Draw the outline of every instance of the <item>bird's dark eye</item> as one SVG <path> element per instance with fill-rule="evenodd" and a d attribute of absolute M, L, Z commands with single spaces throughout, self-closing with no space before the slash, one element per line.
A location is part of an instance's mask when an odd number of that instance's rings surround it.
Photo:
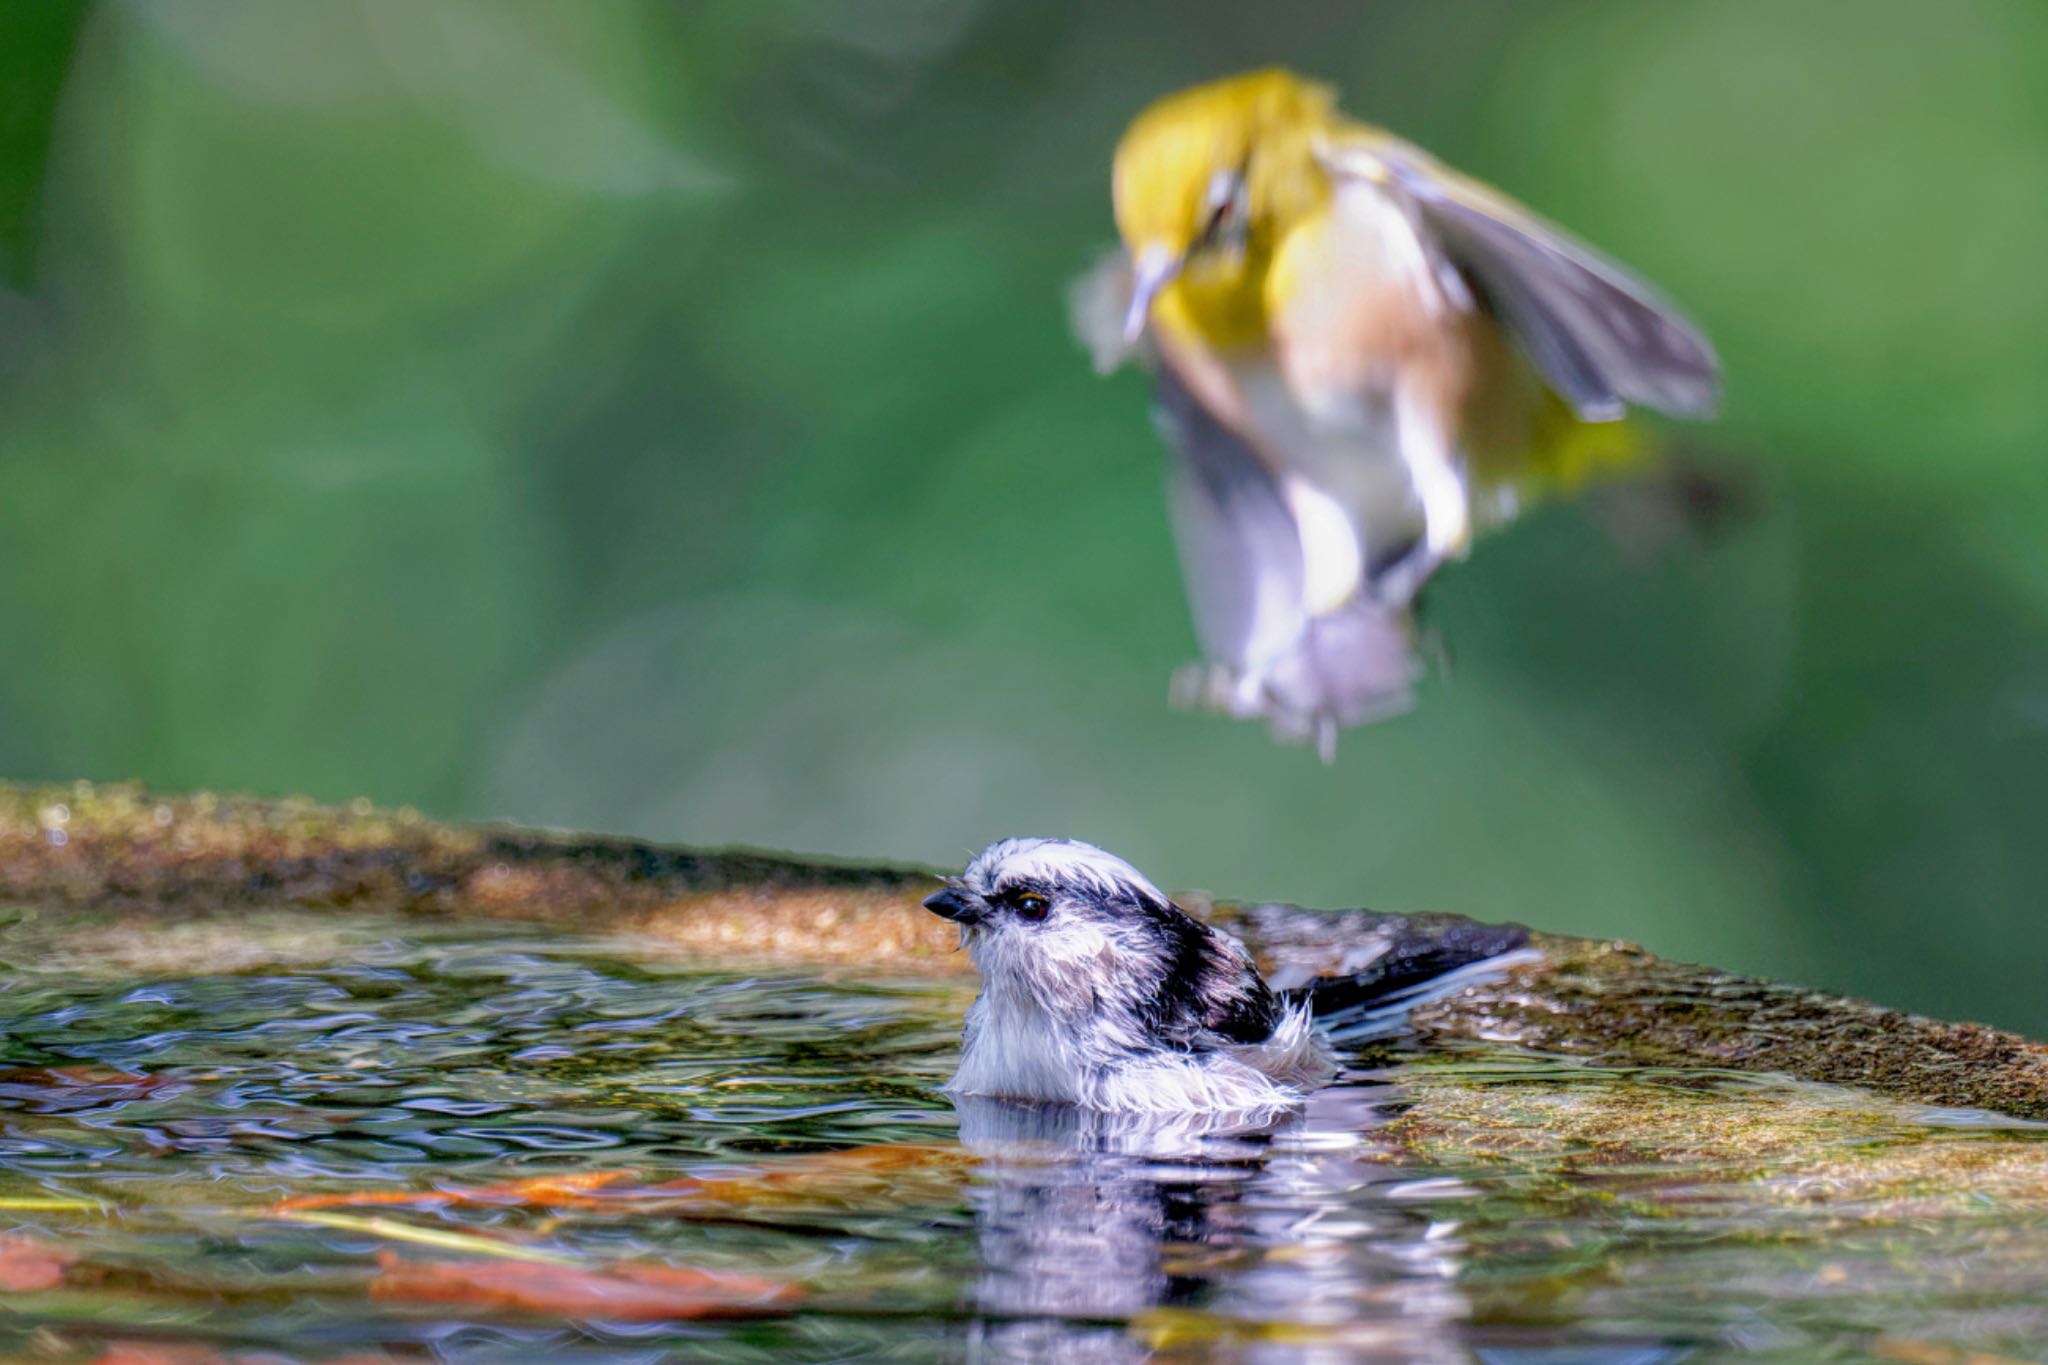
<path fill-rule="evenodd" d="M 1206 220 L 1197 241 L 1204 245 L 1215 244 L 1223 238 L 1229 227 L 1230 207 L 1227 203 L 1214 208 Z"/>
<path fill-rule="evenodd" d="M 1016 896 L 1013 903 L 1016 912 L 1020 918 L 1030 922 L 1038 922 L 1045 919 L 1050 909 L 1050 902 L 1045 896 L 1029 891 Z"/>
<path fill-rule="evenodd" d="M 1219 171 L 1210 182 L 1205 197 L 1203 222 L 1197 241 L 1200 246 L 1228 245 L 1242 233 L 1246 191 L 1246 172 L 1241 169 L 1237 171 Z"/>

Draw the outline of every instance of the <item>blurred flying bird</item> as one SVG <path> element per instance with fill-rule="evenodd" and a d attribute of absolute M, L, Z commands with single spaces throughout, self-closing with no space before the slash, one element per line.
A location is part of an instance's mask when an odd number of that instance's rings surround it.
<path fill-rule="evenodd" d="M 1122 250 L 1077 285 L 1075 323 L 1104 370 L 1134 353 L 1156 374 L 1159 419 L 1175 455 L 1169 486 L 1179 550 L 1204 660 L 1176 680 L 1178 697 L 1242 717 L 1264 717 L 1282 739 L 1314 739 L 1328 760 L 1337 731 L 1406 707 L 1419 676 L 1412 606 L 1434 571 L 1535 498 L 1562 493 L 1641 454 L 1642 440 L 1625 418 L 1633 405 L 1691 418 L 1711 415 L 1718 398 L 1718 361 L 1704 336 L 1650 286 L 1505 196 L 1448 168 L 1415 146 L 1339 113 L 1332 90 L 1281 70 L 1264 70 L 1197 87 L 1158 101 L 1131 123 L 1115 154 L 1112 189 Z"/>

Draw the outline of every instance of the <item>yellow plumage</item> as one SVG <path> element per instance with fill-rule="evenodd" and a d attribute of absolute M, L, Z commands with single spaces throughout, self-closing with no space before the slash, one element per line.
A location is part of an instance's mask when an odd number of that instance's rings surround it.
<path fill-rule="evenodd" d="M 1210 83 L 1163 99 L 1138 115 L 1116 149 L 1112 188 L 1125 265 L 1113 301 L 1087 300 L 1089 316 L 1123 318 L 1122 337 L 1154 365 L 1177 451 L 1176 502 L 1183 556 L 1207 661 L 1193 691 L 1222 710 L 1267 716 L 1285 734 L 1322 736 L 1400 705 L 1414 679 L 1407 608 L 1443 561 L 1465 554 L 1474 533 L 1545 493 L 1569 490 L 1642 449 L 1623 414 L 1636 403 L 1696 416 L 1714 404 L 1718 367 L 1705 340 L 1647 285 L 1522 207 L 1384 131 L 1344 117 L 1327 87 L 1272 69 Z"/>
<path fill-rule="evenodd" d="M 1194 259 L 1156 295 L 1150 320 L 1166 345 L 1229 352 L 1273 347 L 1275 320 L 1288 317 L 1291 303 L 1320 291 L 1347 247 L 1319 150 L 1403 145 L 1388 132 L 1341 115 L 1331 88 L 1274 68 L 1198 86 L 1152 105 L 1135 120 L 1116 149 L 1113 178 L 1118 231 L 1135 259 L 1150 248 L 1188 259 L 1207 222 L 1206 188 L 1221 168 L 1245 167 L 1246 234 L 1241 252 L 1212 260 Z M 1294 345 L 1349 351 L 1319 360 L 1325 368 L 1357 370 L 1408 363 L 1438 367 L 1446 404 L 1461 408 L 1457 420 L 1479 440 L 1470 454 L 1476 476 L 1486 485 L 1511 485 L 1525 498 L 1550 489 L 1573 490 L 1598 470 L 1642 453 L 1642 441 L 1613 422 L 1581 422 L 1530 374 L 1491 318 L 1476 313 L 1457 326 L 1394 303 L 1382 313 L 1329 320 L 1330 332 L 1295 337 Z"/>

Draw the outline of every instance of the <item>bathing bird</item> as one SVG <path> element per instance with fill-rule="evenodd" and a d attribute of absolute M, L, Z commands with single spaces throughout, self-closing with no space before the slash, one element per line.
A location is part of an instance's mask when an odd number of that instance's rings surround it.
<path fill-rule="evenodd" d="M 946 1089 L 956 1094 L 1126 1114 L 1269 1114 L 1291 1107 L 1337 1073 L 1332 1044 L 1381 1037 L 1402 1026 L 1413 1007 L 1488 978 L 1535 957 L 1520 926 L 1416 924 L 1399 916 L 1356 911 L 1325 922 L 1347 936 L 1333 973 L 1314 974 L 1283 966 L 1293 978 L 1282 990 L 1270 985 L 1237 938 L 1188 914 L 1127 862 L 1093 845 L 1070 839 L 1012 838 L 989 845 L 923 905 L 956 924 L 983 983 L 966 1017 L 960 1066 Z M 1244 911 L 1249 920 L 1308 914 L 1291 906 L 1261 906 Z"/>

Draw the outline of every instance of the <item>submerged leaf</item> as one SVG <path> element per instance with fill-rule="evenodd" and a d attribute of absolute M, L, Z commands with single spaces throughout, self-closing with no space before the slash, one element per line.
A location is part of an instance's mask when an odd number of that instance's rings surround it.
<path fill-rule="evenodd" d="M 638 1320 L 751 1315 L 778 1311 L 803 1293 L 795 1284 L 735 1273 L 641 1264 L 618 1264 L 595 1271 L 523 1262 L 410 1262 L 385 1252 L 379 1256 L 380 1273 L 371 1288 L 372 1298 L 484 1308 L 503 1308 L 586 1318 Z"/>
<path fill-rule="evenodd" d="M 561 1265 L 574 1264 L 573 1259 L 564 1255 L 481 1235 L 438 1228 L 422 1228 L 380 1216 L 360 1217 L 321 1211 L 297 1211 L 284 1216 L 293 1221 L 378 1236 L 450 1251 L 467 1252 L 512 1260 Z"/>
<path fill-rule="evenodd" d="M 170 1078 L 125 1072 L 105 1067 L 86 1066 L 12 1068 L 0 1072 L 0 1103 L 17 1104 L 31 1112 L 56 1112 L 123 1104 L 150 1096 L 154 1092 L 173 1083 Z"/>
<path fill-rule="evenodd" d="M 902 1144 L 865 1146 L 769 1160 L 756 1169 L 725 1177 L 671 1182 L 625 1193 L 641 1198 L 687 1197 L 700 1202 L 752 1207 L 767 1203 L 840 1208 L 881 1207 L 940 1201 L 954 1197 L 977 1158 L 964 1148 Z"/>
<path fill-rule="evenodd" d="M 395 1205 L 417 1208 L 476 1205 L 555 1208 L 585 1206 L 594 1202 L 585 1193 L 632 1177 L 628 1169 L 574 1174 L 544 1176 L 467 1189 L 415 1190 L 384 1190 L 290 1198 L 271 1205 L 271 1212 L 292 1213 L 321 1209 Z"/>
<path fill-rule="evenodd" d="M 975 1158 L 963 1148 L 901 1144 L 866 1146 L 773 1159 L 726 1176 L 684 1178 L 651 1185 L 630 1185 L 634 1171 L 618 1170 L 545 1176 L 473 1188 L 418 1191 L 374 1191 L 293 1198 L 271 1206 L 273 1212 L 293 1214 L 311 1210 L 392 1205 L 420 1208 L 489 1206 L 551 1209 L 625 1208 L 633 1205 L 730 1206 L 749 1208 L 767 1205 L 844 1208 L 899 1206 L 907 1203 L 940 1202 L 953 1198 Z"/>
<path fill-rule="evenodd" d="M 0 1292 L 31 1292 L 55 1288 L 63 1282 L 67 1269 L 77 1258 L 76 1253 L 50 1243 L 27 1237 L 0 1238 Z"/>
<path fill-rule="evenodd" d="M 136 1342 L 115 1342 L 91 1360 L 90 1365 L 230 1365 L 231 1358 L 206 1345 L 195 1343 Z"/>
<path fill-rule="evenodd" d="M 75 1211 L 79 1212 L 104 1210 L 107 1206 L 100 1200 L 69 1198 L 55 1196 L 0 1196 L 0 1211 Z"/>

